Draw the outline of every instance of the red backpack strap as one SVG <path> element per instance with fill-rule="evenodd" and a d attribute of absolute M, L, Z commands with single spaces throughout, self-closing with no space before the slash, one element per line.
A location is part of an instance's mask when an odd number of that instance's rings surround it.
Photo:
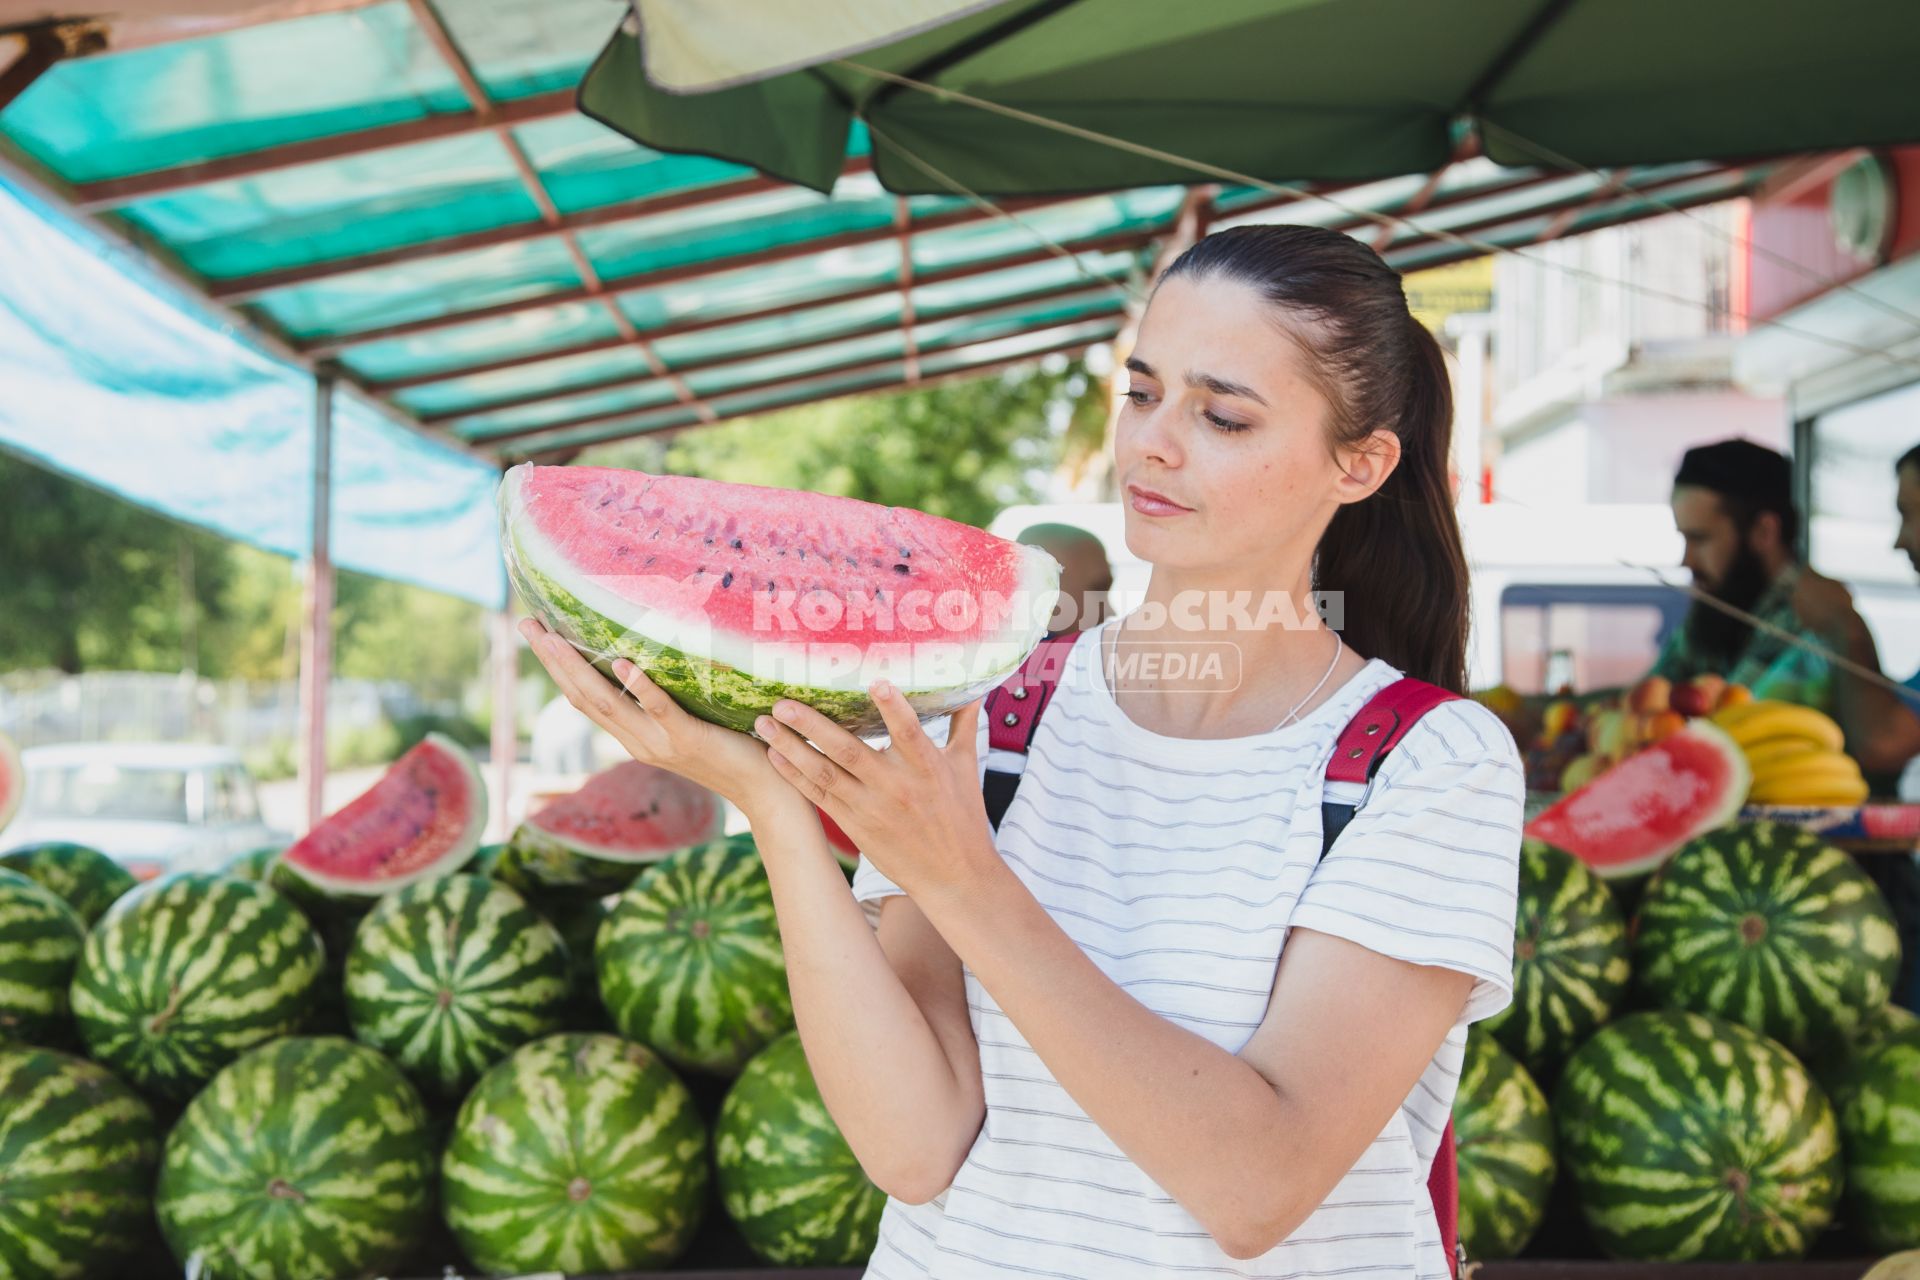
<path fill-rule="evenodd" d="M 1367 783 L 1387 753 L 1425 713 L 1445 702 L 1458 699 L 1461 695 L 1407 676 L 1379 690 L 1342 732 L 1326 770 L 1327 781 Z"/>
<path fill-rule="evenodd" d="M 1440 687 L 1411 678 L 1403 678 L 1377 692 L 1342 732 L 1326 768 L 1327 781 L 1370 784 L 1387 754 L 1428 711 L 1460 696 Z M 1458 1280 L 1463 1260 L 1459 1243 L 1458 1175 L 1454 1132 L 1451 1120 L 1445 1125 L 1429 1172 L 1428 1187 L 1451 1276 Z M 1356 805 L 1323 802 L 1323 854 L 1358 809 Z"/>
<path fill-rule="evenodd" d="M 989 749 L 1026 754 L 1041 715 L 1059 685 L 1068 655 L 1079 634 L 1075 632 L 1050 636 L 1041 642 L 1017 671 L 985 696 L 983 711 L 989 722 Z"/>

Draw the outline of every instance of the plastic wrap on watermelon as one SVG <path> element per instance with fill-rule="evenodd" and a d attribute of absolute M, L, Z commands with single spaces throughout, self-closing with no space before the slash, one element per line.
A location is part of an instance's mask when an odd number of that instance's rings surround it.
<path fill-rule="evenodd" d="M 1044 635 L 1057 593 L 1060 566 L 1046 553 L 944 518 L 852 499 L 629 470 L 520 464 L 504 476 L 499 495 L 503 549 L 511 579 L 527 607 L 611 678 L 612 662 L 625 656 L 695 716 L 744 732 L 781 697 L 802 701 L 863 737 L 886 732 L 866 688 L 883 677 L 900 689 L 923 722 L 950 712 L 985 693 L 1014 671 Z"/>

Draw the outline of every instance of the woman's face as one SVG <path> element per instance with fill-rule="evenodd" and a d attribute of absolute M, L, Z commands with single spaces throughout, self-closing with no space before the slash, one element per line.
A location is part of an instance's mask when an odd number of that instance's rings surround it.
<path fill-rule="evenodd" d="M 1116 465 L 1130 550 L 1156 567 L 1267 577 L 1287 563 L 1306 564 L 1344 488 L 1353 486 L 1328 447 L 1329 405 L 1301 370 L 1301 349 L 1277 327 L 1272 307 L 1247 285 L 1224 280 L 1175 277 L 1159 285 L 1140 323 L 1116 430 Z"/>

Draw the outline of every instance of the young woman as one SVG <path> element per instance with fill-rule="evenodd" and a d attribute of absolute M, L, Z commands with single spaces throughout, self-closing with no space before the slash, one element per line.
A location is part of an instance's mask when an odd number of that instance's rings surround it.
<path fill-rule="evenodd" d="M 1142 319 L 1115 447 L 1130 548 L 1153 566 L 1146 602 L 1077 639 L 996 839 L 982 808 L 985 730 L 977 703 L 955 714 L 944 746 L 923 730 L 894 689 L 875 686 L 892 745 L 876 750 L 802 706 L 781 703 L 751 738 L 696 721 L 625 663 L 630 701 L 532 623 L 534 647 L 571 697 L 641 759 L 681 772 L 731 799 L 749 817 L 773 885 L 800 1034 L 827 1105 L 868 1174 L 890 1196 L 868 1275 L 876 1280 L 1039 1276 L 1107 1280 L 1176 1276 L 1446 1276 L 1426 1178 L 1455 1092 L 1467 1026 L 1508 1003 L 1523 781 L 1514 743 L 1493 714 L 1464 699 L 1431 710 L 1392 751 L 1354 819 L 1322 859 L 1322 777 L 1336 737 L 1371 695 L 1403 674 L 1461 689 L 1469 586 L 1446 473 L 1452 402 L 1440 348 L 1409 313 L 1400 281 L 1372 250 L 1335 231 L 1271 226 L 1229 230 L 1202 240 L 1168 269 Z M 1233 659 L 1201 681 L 1171 685 L 1128 656 L 1210 650 Z M 818 802 L 864 853 L 851 896 L 813 813 Z M 1342 631 L 1328 630 L 1309 603 L 1314 590 L 1341 593 Z"/>

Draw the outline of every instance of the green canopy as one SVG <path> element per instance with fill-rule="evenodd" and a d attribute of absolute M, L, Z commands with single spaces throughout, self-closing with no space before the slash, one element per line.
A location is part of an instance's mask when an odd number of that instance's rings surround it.
<path fill-rule="evenodd" d="M 985 34 L 1008 16 L 1073 22 L 1063 48 L 1112 58 L 1087 70 L 1141 125 L 1205 124 L 1224 149 L 1344 135 L 1354 171 L 1390 174 L 1275 188 L 1161 168 L 1152 178 L 1074 169 L 1125 154 L 1038 134 L 1062 192 L 979 201 L 931 183 L 923 194 L 897 195 L 899 156 L 856 119 L 814 113 L 841 70 L 746 81 L 720 95 L 643 95 L 670 115 L 678 133 L 641 147 L 576 111 L 576 88 L 628 10 L 607 0 L 327 0 L 130 40 L 110 23 L 102 42 L 73 41 L 41 65 L 0 66 L 0 172 L 27 171 L 40 191 L 151 252 L 177 278 L 301 361 L 344 378 L 428 433 L 492 459 L 563 458 L 594 444 L 839 396 L 970 375 L 1114 340 L 1156 259 L 1185 232 L 1243 221 L 1309 222 L 1363 235 L 1405 273 L 1748 194 L 1782 167 L 1687 158 L 1584 172 L 1496 164 L 1462 134 L 1434 160 L 1374 152 L 1408 138 L 1376 111 L 1271 111 L 1242 87 L 1300 85 L 1306 59 L 1291 54 L 1213 78 L 1207 110 L 1169 110 L 1163 81 L 1204 49 L 1166 27 L 1172 16 L 1212 15 L 1224 37 L 1234 15 L 1381 12 L 1374 2 L 1148 5 L 1115 0 L 979 6 L 977 0 L 677 1 L 684 36 L 718 40 L 726 58 L 791 58 L 859 43 L 920 71 L 952 28 L 928 27 L 925 58 L 900 54 L 899 27 L 961 16 Z M 948 131 L 938 161 L 973 179 L 980 163 L 1015 163 L 995 116 L 869 83 L 857 99 L 892 136 L 922 137 L 914 112 Z M 763 164 L 804 152 L 816 193 L 702 151 Z M 1423 49 L 1430 80 L 1452 76 L 1463 34 Z M 618 37 L 587 89 L 595 105 L 635 41 Z M 1149 12 L 1155 38 L 1144 55 L 1117 47 Z M 1481 0 L 1475 14 L 1503 13 L 1510 0 Z M 1232 103 L 1233 128 L 1212 129 Z"/>
<path fill-rule="evenodd" d="M 581 87 L 585 112 L 652 148 L 724 157 L 820 190 L 830 189 L 855 120 L 875 133 L 875 170 L 886 189 L 902 193 L 944 193 L 952 182 L 982 194 L 1055 193 L 1196 180 L 1195 171 L 1161 156 L 1120 149 L 983 107 L 1010 108 L 1258 179 L 1349 181 L 1438 169 L 1469 139 L 1501 165 L 1606 166 L 1777 156 L 1787 152 L 1920 141 L 1920 5 L 1913 0 L 1471 0 L 1008 0 L 896 0 L 834 45 L 814 6 L 783 0 L 736 0 L 721 11 L 693 0 L 636 0 L 637 19 L 612 40 Z"/>

